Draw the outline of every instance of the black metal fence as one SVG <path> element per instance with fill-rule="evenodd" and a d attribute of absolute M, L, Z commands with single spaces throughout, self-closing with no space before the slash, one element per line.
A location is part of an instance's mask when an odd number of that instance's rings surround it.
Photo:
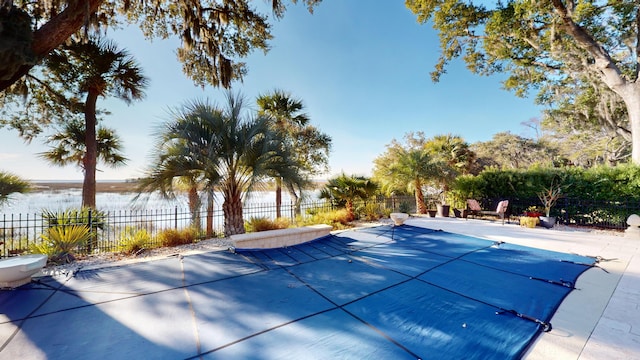
<path fill-rule="evenodd" d="M 111 252 L 117 251 L 124 232 L 144 229 L 150 236 L 149 246 L 159 246 L 158 234 L 167 229 L 174 229 L 178 230 L 191 227 L 206 229 L 207 214 L 204 210 L 193 215 L 189 210 L 176 208 L 161 210 L 136 210 L 100 212 L 100 216 L 92 216 L 90 212 L 86 219 L 76 219 L 75 223 L 87 226 L 95 231 L 93 246 L 86 246 L 86 252 Z M 552 210 L 551 216 L 557 216 L 559 223 L 564 224 L 609 229 L 627 229 L 626 220 L 630 214 L 640 213 L 640 200 L 618 201 L 599 201 L 569 198 L 562 198 Z M 5 215 L 0 220 L 0 257 L 12 256 L 31 251 L 34 244 L 42 243 L 42 235 L 52 224 L 42 213 Z M 367 216 L 367 211 L 371 214 L 399 211 L 416 213 L 415 201 L 412 196 L 383 198 L 354 204 L 363 216 Z M 282 205 L 280 209 L 281 216 L 295 223 L 295 219 L 303 219 L 315 213 L 334 209 L 339 204 L 329 201 L 308 201 L 297 206 L 291 203 Z M 244 219 L 259 218 L 276 219 L 276 206 L 272 202 L 264 204 L 248 204 L 243 207 Z M 530 206 L 539 204 L 539 199 L 510 199 L 508 215 L 512 217 L 522 215 Z M 224 218 L 221 210 L 217 209 L 213 212 L 212 223 L 215 236 L 223 236 L 224 228 Z M 492 210 L 500 199 L 481 201 L 483 208 Z M 426 199 L 429 208 L 435 208 L 435 199 Z M 207 236 L 203 230 L 199 233 L 201 239 Z"/>
<path fill-rule="evenodd" d="M 550 215 L 556 217 L 558 223 L 568 225 L 590 227 L 602 229 L 623 230 L 627 228 L 626 220 L 631 214 L 640 214 L 640 200 L 636 199 L 619 200 L 613 201 L 595 200 L 572 198 L 565 197 L 558 200 L 556 204 L 551 210 Z M 513 216 L 518 216 L 525 213 L 528 208 L 532 206 L 540 206 L 540 201 L 536 198 L 529 199 L 509 199 L 509 204 L 508 215 Z M 500 199 L 494 199 L 486 203 L 487 205 L 497 203 Z"/>
<path fill-rule="evenodd" d="M 85 247 L 84 253 L 117 251 L 122 238 L 131 233 L 140 230 L 145 230 L 149 235 L 148 245 L 153 247 L 161 245 L 158 236 L 162 231 L 170 229 L 180 230 L 189 227 L 199 229 L 199 239 L 207 238 L 206 231 L 207 213 L 205 209 L 194 214 L 187 209 L 175 207 L 170 209 L 154 210 L 130 210 L 99 212 L 88 212 L 75 214 L 74 218 L 65 220 L 63 225 L 84 225 L 93 231 L 93 243 Z M 30 214 L 21 214 L 3 215 L 0 219 L 0 257 L 13 256 L 33 251 L 33 246 L 42 242 L 42 235 L 51 227 L 55 225 L 51 223 L 50 214 L 34 213 Z M 309 201 L 297 206 L 293 203 L 283 204 L 280 208 L 281 216 L 294 222 L 296 218 L 305 218 L 315 211 L 322 211 L 331 210 L 334 206 L 330 201 Z M 276 219 L 276 203 L 269 204 L 253 203 L 243 206 L 244 219 L 259 218 Z M 222 237 L 224 233 L 224 219 L 222 211 L 218 208 L 214 210 L 211 221 L 215 237 Z M 58 214 L 63 217 L 68 215 Z"/>

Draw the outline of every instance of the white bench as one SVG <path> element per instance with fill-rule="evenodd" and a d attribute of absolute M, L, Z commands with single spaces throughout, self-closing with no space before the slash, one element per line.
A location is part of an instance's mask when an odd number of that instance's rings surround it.
<path fill-rule="evenodd" d="M 321 224 L 302 227 L 263 231 L 259 232 L 231 235 L 230 239 L 233 245 L 237 249 L 270 248 L 278 248 L 291 246 L 307 242 L 330 234 L 332 227 L 329 225 Z"/>

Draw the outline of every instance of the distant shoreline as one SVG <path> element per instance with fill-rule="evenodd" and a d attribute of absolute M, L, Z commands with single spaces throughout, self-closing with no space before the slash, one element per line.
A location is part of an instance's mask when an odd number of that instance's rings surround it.
<path fill-rule="evenodd" d="M 83 185 L 83 181 L 32 181 L 31 184 L 32 184 L 30 192 L 61 191 L 75 189 L 82 189 Z M 135 181 L 98 181 L 96 185 L 96 191 L 103 193 L 132 193 L 137 192 L 138 183 Z"/>
<path fill-rule="evenodd" d="M 31 182 L 31 188 L 30 192 L 41 192 L 62 191 L 76 189 L 81 190 L 83 186 L 83 181 L 36 180 Z M 110 180 L 105 181 L 98 181 L 96 185 L 96 192 L 101 193 L 137 193 L 138 182 L 135 180 Z M 275 190 L 272 183 L 266 183 L 262 188 L 264 190 L 271 191 Z M 317 189 L 324 185 L 327 181 L 315 181 L 313 188 Z"/>

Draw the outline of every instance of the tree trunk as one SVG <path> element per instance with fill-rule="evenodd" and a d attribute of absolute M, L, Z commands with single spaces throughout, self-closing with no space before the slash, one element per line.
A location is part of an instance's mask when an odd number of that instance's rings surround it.
<path fill-rule="evenodd" d="M 347 221 L 353 221 L 355 218 L 353 201 L 351 199 L 347 199 L 345 207 L 346 205 L 347 214 L 348 218 Z"/>
<path fill-rule="evenodd" d="M 214 204 L 214 193 L 212 189 L 211 189 L 207 191 L 207 204 L 206 235 L 208 237 L 213 237 L 214 232 L 213 231 L 213 226 Z"/>
<path fill-rule="evenodd" d="M 238 188 L 236 184 L 231 184 L 223 191 L 224 197 L 223 209 L 225 229 L 224 230 L 226 236 L 245 233 L 244 224 L 242 202 L 240 189 Z"/>
<path fill-rule="evenodd" d="M 625 92 L 621 95 L 626 106 L 628 115 L 632 139 L 632 162 L 635 164 L 640 164 L 640 83 L 632 83 L 627 87 Z"/>
<path fill-rule="evenodd" d="M 282 178 L 278 176 L 275 180 L 276 184 L 276 218 L 280 218 L 281 216 L 282 193 Z"/>
<path fill-rule="evenodd" d="M 86 19 L 92 14 L 96 12 L 104 0 L 87 0 L 85 1 L 70 1 L 68 6 L 62 12 L 55 16 L 34 32 L 32 49 L 35 56 L 39 59 L 43 58 L 56 48 L 66 41 L 70 36 L 76 32 L 86 23 Z M 29 72 L 34 65 L 25 64 L 20 67 L 10 79 L 0 81 L 0 91 L 3 91 Z"/>
<path fill-rule="evenodd" d="M 83 158 L 84 176 L 82 195 L 82 206 L 96 209 L 96 178 L 97 156 L 96 120 L 96 103 L 98 95 L 96 92 L 90 91 L 87 95 L 85 107 L 85 143 L 86 151 Z"/>
<path fill-rule="evenodd" d="M 602 46 L 583 28 L 574 22 L 569 11 L 564 4 L 562 0 L 552 0 L 553 7 L 564 23 L 565 27 L 569 34 L 573 37 L 577 44 L 593 56 L 595 68 L 600 72 L 601 79 L 612 91 L 621 96 L 627 108 L 632 139 L 632 162 L 635 164 L 640 164 L 640 84 L 637 79 L 630 81 L 624 75 L 604 46 Z M 640 9 L 635 13 L 640 16 Z"/>
<path fill-rule="evenodd" d="M 287 188 L 289 195 L 290 195 L 292 204 L 294 204 L 294 218 L 301 215 L 301 199 L 296 192 L 295 188 L 291 184 L 287 184 Z"/>
<path fill-rule="evenodd" d="M 419 214 L 425 214 L 427 213 L 427 209 L 426 205 L 424 201 L 424 197 L 421 186 L 421 182 L 417 181 L 416 182 L 416 188 L 414 193 L 415 197 L 416 205 L 416 209 Z"/>
<path fill-rule="evenodd" d="M 192 184 L 189 189 L 188 196 L 189 206 L 191 214 L 191 219 L 192 225 L 196 230 L 201 230 L 201 224 L 200 209 L 201 203 L 199 194 L 198 189 L 196 184 Z"/>

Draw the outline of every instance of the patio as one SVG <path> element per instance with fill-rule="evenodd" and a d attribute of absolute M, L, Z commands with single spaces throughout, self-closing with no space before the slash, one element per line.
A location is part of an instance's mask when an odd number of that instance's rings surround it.
<path fill-rule="evenodd" d="M 384 298 L 384 289 L 394 287 L 411 296 L 412 290 L 407 286 L 422 270 L 450 262 L 439 260 L 442 255 L 418 256 L 411 262 L 404 261 L 377 267 L 360 260 L 358 251 L 368 250 L 366 261 L 391 261 L 394 254 L 406 254 L 416 248 L 380 248 L 389 242 L 381 238 L 394 228 L 385 226 L 358 233 L 343 244 L 330 246 L 315 256 L 309 250 L 280 259 L 260 258 L 264 252 L 230 252 L 186 253 L 155 261 L 98 269 L 85 269 L 68 278 L 45 278 L 19 289 L 0 293 L 0 358 L 161 358 L 313 358 L 361 358 L 368 356 L 387 358 L 410 358 L 434 356 L 417 352 L 415 342 L 422 342 L 424 337 L 408 337 L 384 331 L 384 324 L 372 324 L 363 312 L 399 297 Z M 603 261 L 598 266 L 584 272 L 551 320 L 553 330 L 535 336 L 536 340 L 523 357 L 529 359 L 626 359 L 640 356 L 640 337 L 634 326 L 640 325 L 640 314 L 637 307 L 640 290 L 640 260 L 636 255 L 640 241 L 606 233 L 590 233 L 568 229 L 555 230 L 531 229 L 491 222 L 450 218 L 411 218 L 405 224 L 482 238 L 475 240 L 461 236 L 454 249 L 462 254 L 493 249 L 493 242 L 617 260 Z M 442 240 L 428 239 L 429 252 Z M 476 331 L 472 324 L 460 321 L 462 328 Z M 446 290 L 426 304 L 447 297 Z M 416 302 L 416 317 L 423 312 Z M 507 348 L 507 354 L 524 355 Z M 365 287 L 352 288 L 356 280 Z M 345 233 L 336 233 L 336 238 L 346 237 Z M 575 255 L 567 255 L 572 259 L 583 259 Z M 438 279 L 421 279 L 433 283 Z M 329 279 L 324 274 L 337 274 Z M 461 327 L 456 321 L 455 332 Z"/>

